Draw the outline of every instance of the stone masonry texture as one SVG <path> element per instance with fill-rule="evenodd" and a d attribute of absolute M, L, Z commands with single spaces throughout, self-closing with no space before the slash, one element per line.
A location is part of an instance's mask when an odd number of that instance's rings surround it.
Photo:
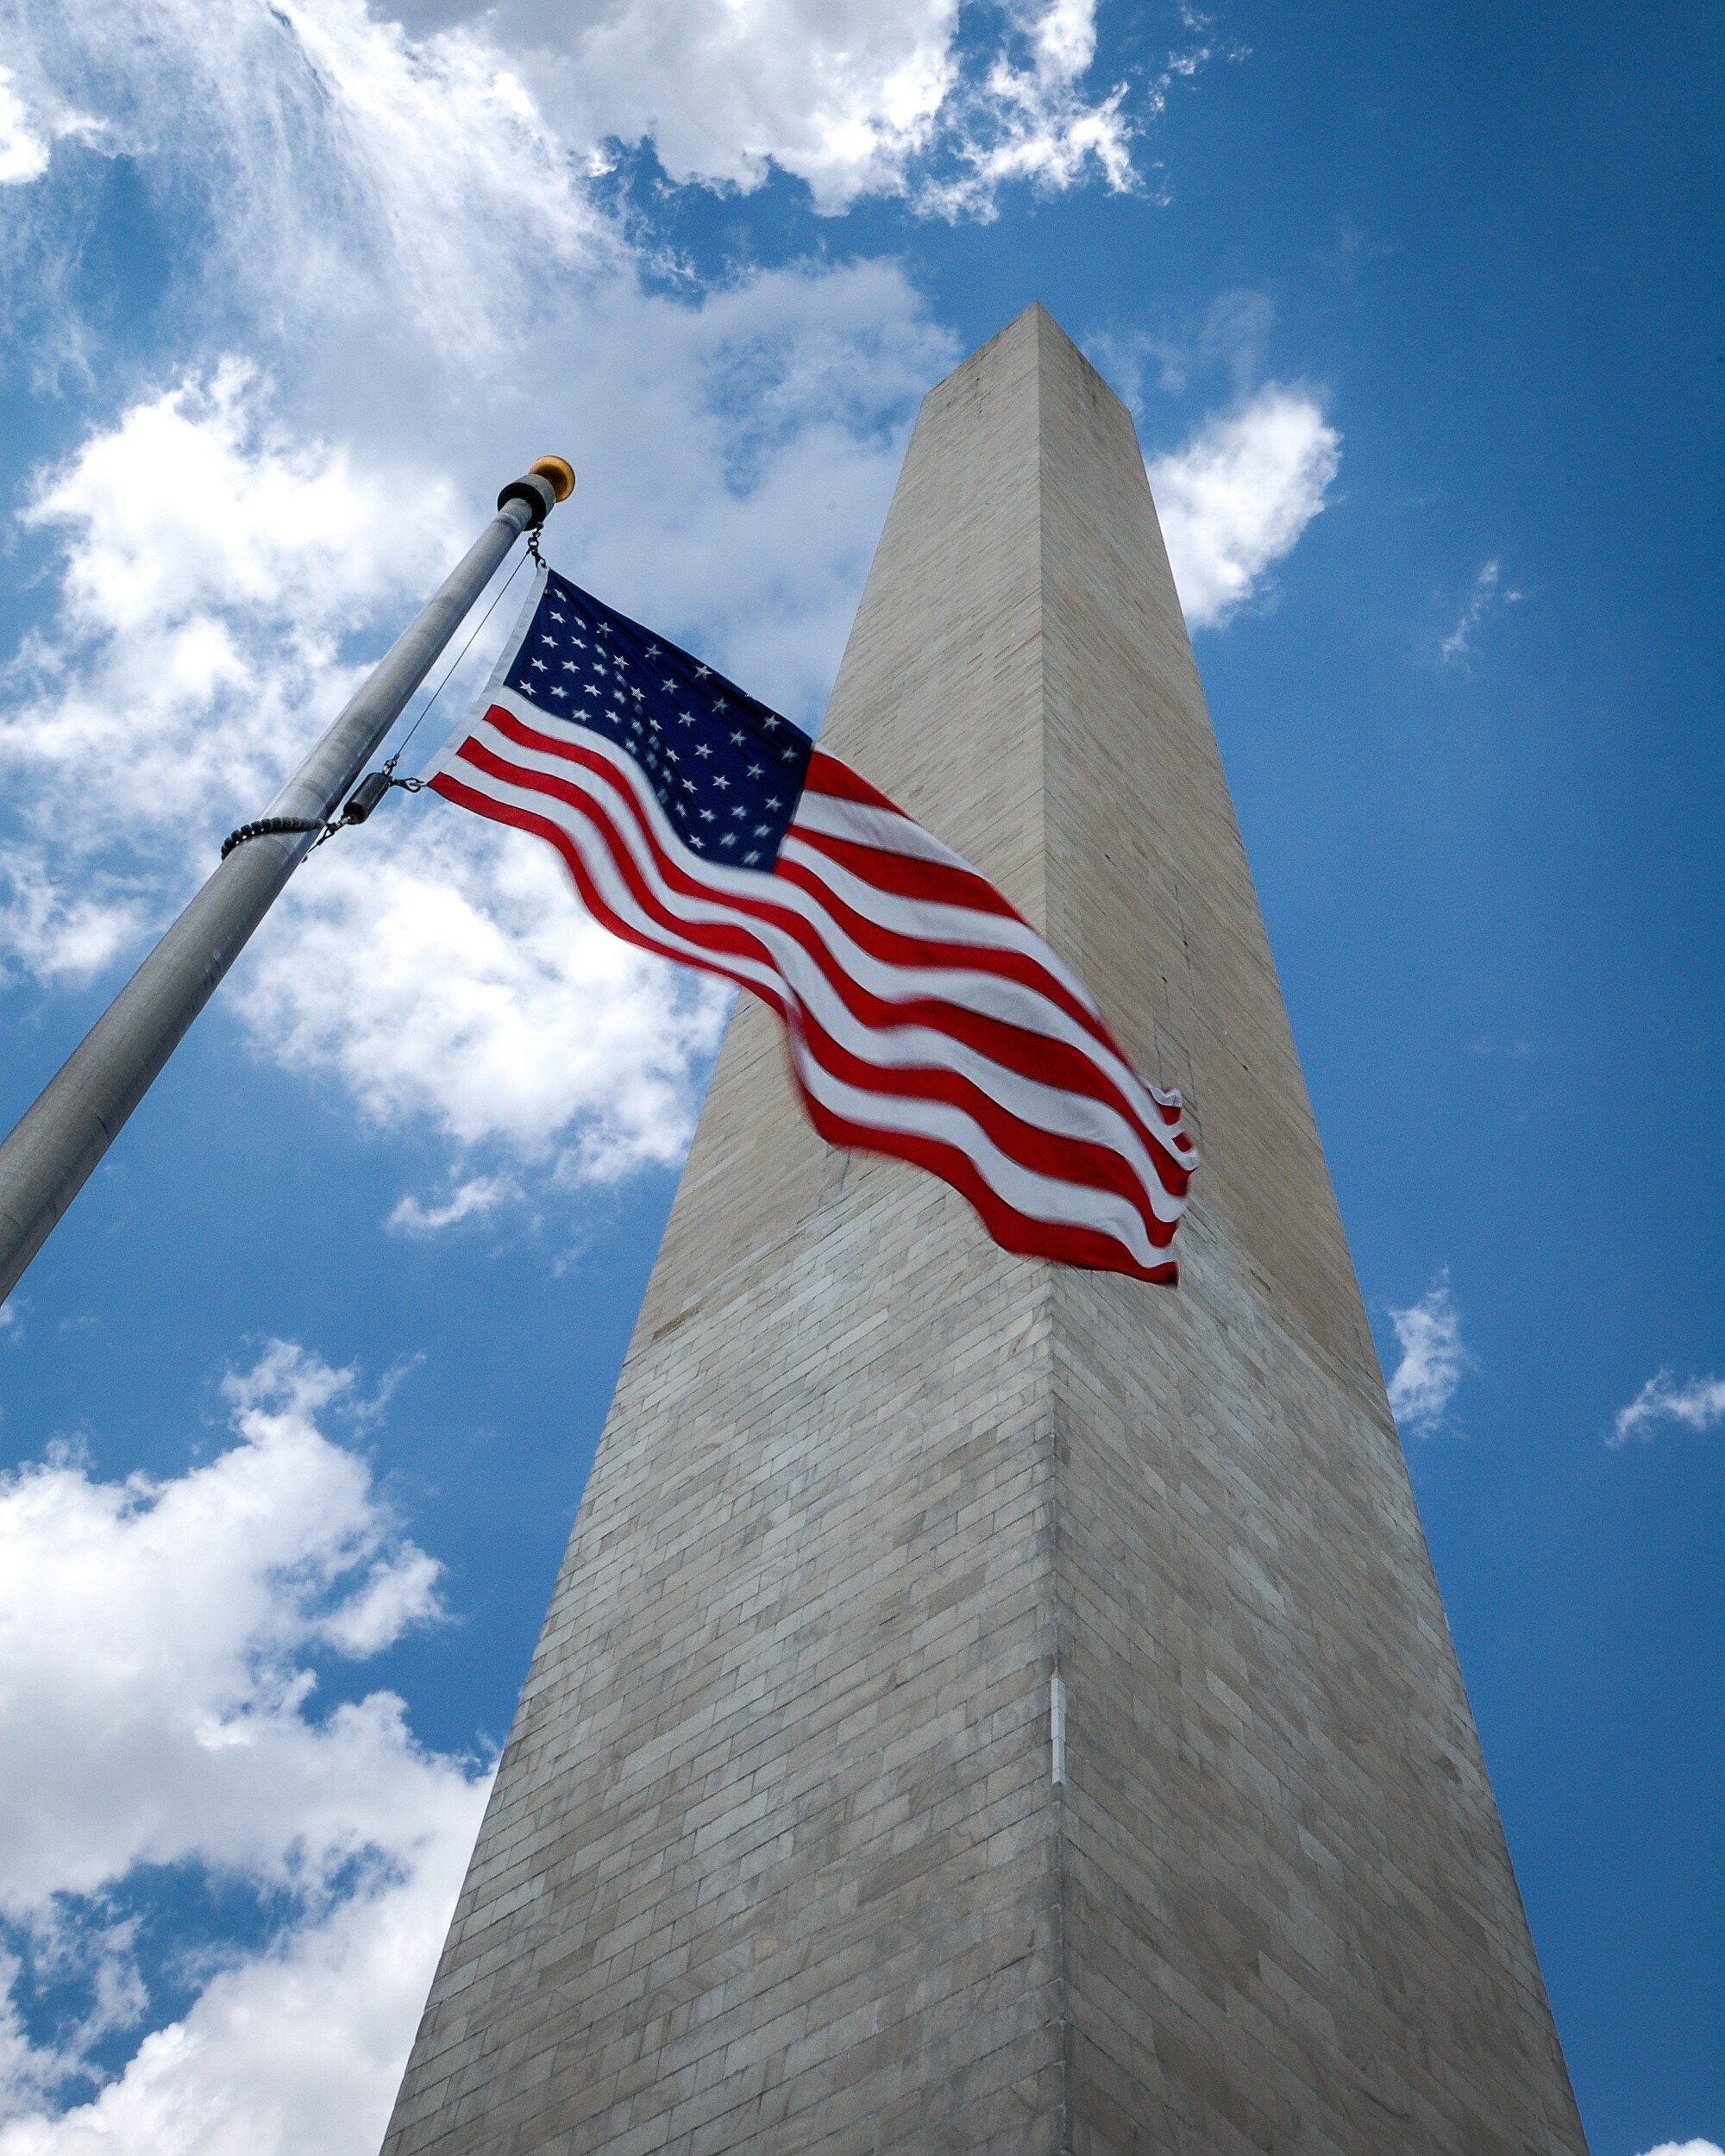
<path fill-rule="evenodd" d="M 773 1018 L 745 999 L 732 1021 L 385 2144 L 386 2156 L 909 2151 L 1583 2156 L 1585 2147 L 1376 1361 L 1128 414 L 1049 316 L 1033 307 L 930 393 L 921 411 L 831 705 L 824 738 L 1000 883 L 1089 983 L 1133 1060 L 1186 1092 L 1202 1158 L 1176 1292 L 1009 1257 L 949 1189 L 899 1163 L 825 1150 L 800 1119 Z M 1050 1688 L 1065 1686 L 1064 1781 L 1054 1780 Z"/>

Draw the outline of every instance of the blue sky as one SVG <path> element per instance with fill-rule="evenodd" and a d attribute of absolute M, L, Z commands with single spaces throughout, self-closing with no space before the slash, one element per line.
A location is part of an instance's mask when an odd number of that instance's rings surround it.
<path fill-rule="evenodd" d="M 551 557 L 812 723 L 832 675 L 918 396 L 1032 298 L 1042 298 L 1134 406 L 1363 1286 L 1595 2156 L 1724 2143 L 1721 19 L 1716 9 L 1221 7 L 1208 14 L 1087 0 L 59 0 L 0 28 L 0 266 L 8 279 L 0 573 L 0 1113 L 9 1123 L 275 779 L 480 521 L 502 479 L 556 448 L 582 473 Z M 574 916 L 552 868 L 427 799 L 323 849 L 271 921 L 0 1319 L 0 2154 L 374 2147 L 650 1262 L 723 1018 L 722 1004 L 605 943 Z"/>

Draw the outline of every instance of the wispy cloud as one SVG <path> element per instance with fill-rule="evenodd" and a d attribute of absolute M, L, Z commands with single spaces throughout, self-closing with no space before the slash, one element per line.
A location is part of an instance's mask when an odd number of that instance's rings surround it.
<path fill-rule="evenodd" d="M 514 1193 L 514 1186 L 508 1179 L 494 1176 L 471 1177 L 455 1185 L 442 1201 L 427 1201 L 410 1194 L 404 1194 L 389 1214 L 387 1224 L 393 1232 L 416 1237 L 428 1237 L 470 1219 L 486 1218 Z"/>
<path fill-rule="evenodd" d="M 1500 560 L 1494 558 L 1486 561 L 1477 573 L 1466 603 L 1455 626 L 1440 647 L 1444 664 L 1462 667 L 1473 649 L 1473 638 L 1484 619 L 1495 607 L 1518 604 L 1524 596 L 1519 589 L 1503 587 Z"/>
<path fill-rule="evenodd" d="M 1388 1385 L 1389 1403 L 1400 1427 L 1417 1434 L 1428 1435 L 1439 1427 L 1464 1376 L 1476 1365 L 1462 1342 L 1460 1314 L 1452 1299 L 1447 1266 L 1440 1269 L 1422 1297 L 1412 1306 L 1389 1312 L 1402 1354 Z"/>
<path fill-rule="evenodd" d="M 1677 1381 L 1669 1370 L 1661 1370 L 1645 1383 L 1634 1399 L 1618 1412 L 1606 1442 L 1615 1448 L 1635 1438 L 1646 1441 L 1659 1423 L 1672 1423 L 1701 1433 L 1725 1421 L 1725 1379 L 1710 1376 Z"/>

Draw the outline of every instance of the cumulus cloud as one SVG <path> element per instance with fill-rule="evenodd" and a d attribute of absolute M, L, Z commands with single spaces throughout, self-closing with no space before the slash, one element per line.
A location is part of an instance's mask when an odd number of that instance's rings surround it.
<path fill-rule="evenodd" d="M 1645 1383 L 1634 1399 L 1618 1411 L 1607 1442 L 1615 1448 L 1634 1438 L 1647 1441 L 1659 1423 L 1673 1423 L 1701 1433 L 1725 1421 L 1725 1379 L 1711 1376 L 1677 1381 L 1669 1370 L 1661 1370 Z"/>
<path fill-rule="evenodd" d="M 1441 1268 L 1424 1295 L 1410 1307 L 1389 1312 L 1402 1355 L 1387 1386 L 1390 1407 L 1400 1427 L 1423 1435 L 1438 1429 L 1462 1380 L 1473 1363 L 1462 1342 L 1460 1314 L 1451 1294 L 1448 1268 Z"/>
<path fill-rule="evenodd" d="M 1520 590 L 1502 586 L 1501 562 L 1496 558 L 1487 561 L 1477 573 L 1466 602 L 1453 630 L 1442 642 L 1440 654 L 1444 663 L 1462 667 L 1471 650 L 1474 636 L 1489 612 L 1497 606 L 1518 604 L 1523 596 Z"/>
<path fill-rule="evenodd" d="M 245 363 L 229 360 L 135 404 L 34 488 L 22 522 L 59 542 L 60 606 L 53 630 L 30 635 L 3 676 L 0 754 L 28 831 L 68 861 L 124 844 L 129 855 L 178 855 L 191 832 L 205 837 L 239 802 L 267 796 L 295 743 L 306 740 L 357 674 L 342 657 L 343 643 L 435 578 L 455 547 L 455 502 L 447 480 L 377 466 L 364 471 L 346 448 L 293 438 L 267 417 L 273 385 Z M 72 971 L 101 941 L 84 917 L 95 900 L 79 865 L 79 895 L 67 913 L 42 918 L 41 969 Z M 405 530 L 392 498 L 411 489 L 417 512 Z M 15 947 L 31 956 L 30 936 L 14 931 Z"/>
<path fill-rule="evenodd" d="M 1213 417 L 1186 446 L 1149 464 L 1149 476 L 1187 623 L 1193 628 L 1219 626 L 1262 589 L 1266 573 L 1290 552 L 1311 521 L 1326 506 L 1326 494 L 1339 467 L 1340 437 L 1309 392 L 1270 383 L 1226 413 Z"/>
<path fill-rule="evenodd" d="M 963 8 L 954 0 L 761 0 L 744 9 L 719 0 L 680 0 L 572 12 L 547 0 L 497 0 L 483 10 L 450 0 L 404 0 L 395 11 L 423 34 L 460 22 L 478 26 L 541 91 L 570 145 L 592 165 L 602 165 L 616 146 L 649 145 L 674 181 L 751 191 L 775 168 L 806 184 L 817 209 L 834 215 L 865 196 L 895 195 L 941 215 L 993 215 L 1001 189 L 1015 181 L 1059 192 L 1094 177 L 1115 191 L 1136 185 L 1132 140 L 1159 112 L 1171 81 L 1195 73 L 1211 56 L 1202 37 L 1189 38 L 1131 103 L 1125 83 L 1087 88 L 1096 53 L 1095 0 Z"/>
<path fill-rule="evenodd" d="M 490 831 L 430 796 L 412 821 L 376 834 L 366 853 L 329 849 L 296 880 L 273 934 L 260 941 L 235 985 L 236 1005 L 260 1045 L 287 1067 L 336 1075 L 376 1125 L 423 1119 L 448 1137 L 460 1156 L 493 1143 L 519 1161 L 549 1165 L 567 1181 L 609 1179 L 642 1164 L 674 1164 L 692 1134 L 698 1075 L 717 1048 L 729 999 L 718 984 L 668 966 L 606 934 L 581 912 L 558 865 L 545 849 Z M 467 1180 L 457 1211 L 401 1213 L 396 1225 L 424 1230 L 497 1205 L 517 1185 L 494 1175 Z"/>
<path fill-rule="evenodd" d="M 381 1690 L 317 1711 L 317 1658 L 367 1658 L 439 1614 L 436 1564 L 403 1534 L 360 1458 L 322 1427 L 354 1402 L 354 1376 L 279 1342 L 225 1386 L 235 1443 L 178 1476 L 102 1482 L 83 1459 L 61 1453 L 0 1479 L 0 1903 L 11 1978 L 0 2040 L 0 2156 L 65 2156 L 97 2147 L 169 2156 L 219 2150 L 366 2152 L 376 2147 L 484 1796 L 470 1764 L 427 1752 L 411 1736 L 401 1701 Z M 141 1946 L 147 1885 L 168 1866 L 253 1893 L 277 1921 L 262 1947 L 210 1955 L 190 2011 L 155 2027 Z M 148 2029 L 119 2078 L 60 2115 L 55 2102 L 101 2079 L 88 2054 L 96 2038 Z M 40 2033 L 68 1995 L 83 2002 L 49 2040 Z"/>
<path fill-rule="evenodd" d="M 1644 2156 L 1725 2156 L 1725 2151 L 1711 2140 L 1695 2139 L 1680 2143 L 1668 2142 L 1658 2145 L 1644 2153 Z"/>

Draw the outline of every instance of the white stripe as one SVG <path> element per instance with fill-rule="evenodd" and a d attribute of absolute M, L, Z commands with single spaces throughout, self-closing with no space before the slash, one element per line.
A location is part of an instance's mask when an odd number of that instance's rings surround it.
<path fill-rule="evenodd" d="M 963 1044 L 922 1028 L 860 1028 L 816 964 L 787 932 L 737 915 L 728 907 L 687 901 L 669 890 L 642 841 L 601 799 L 596 801 L 608 828 L 623 838 L 656 896 L 675 920 L 739 926 L 775 954 L 776 968 L 712 951 L 643 912 L 594 824 L 573 806 L 468 766 L 450 774 L 492 799 L 520 806 L 557 824 L 574 844 L 607 908 L 662 950 L 719 969 L 756 987 L 781 985 L 833 1035 L 864 1061 L 890 1069 L 900 1058 L 879 1058 L 874 1049 L 896 1033 L 902 1044 L 921 1033 L 935 1049 L 934 1067 L 957 1067 Z M 879 1095 L 850 1086 L 818 1064 L 812 1045 L 794 1037 L 800 1069 L 822 1070 L 823 1087 L 809 1088 L 850 1119 L 884 1129 L 920 1130 L 959 1144 L 1002 1200 L 1034 1218 L 1076 1219 L 1099 1227 L 1113 1211 L 1131 1215 L 1145 1250 L 1152 1249 L 1138 1214 L 1124 1199 L 1087 1185 L 1052 1178 L 1010 1160 L 969 1112 L 946 1102 Z M 1032 1112 L 1021 1116 L 1057 1138 L 1070 1134 L 1074 1109 L 1097 1107 L 1085 1096 L 1057 1092 L 990 1062 L 998 1077 L 980 1088 L 994 1099 L 1004 1082 L 1045 1102 L 1060 1104 L 1059 1119 L 1051 1125 Z M 1151 1169 L 1145 1177 L 1145 1197 L 1157 1218 L 1171 1222 L 1184 1211 L 1183 1202 L 1165 1191 Z M 1087 1195 L 1062 1212 L 1040 1210 L 1056 1188 Z M 836 1106 L 840 1099 L 876 1104 L 871 1115 Z M 1015 1188 L 1044 1194 L 1036 1203 L 1020 1204 Z M 579 768 L 564 766 L 565 776 L 575 776 Z M 965 1053 L 979 1067 L 987 1060 Z"/>
<path fill-rule="evenodd" d="M 1137 1106 L 1150 1138 L 1184 1168 L 1195 1164 L 1195 1156 L 1176 1143 L 1140 1075 L 1057 1003 L 1027 984 L 980 969 L 881 961 L 862 949 L 811 893 L 790 881 L 728 866 L 693 853 L 677 834 L 631 755 L 583 728 L 580 743 L 615 772 L 662 849 L 706 887 L 795 912 L 816 931 L 842 972 L 884 1001 L 899 1003 L 917 996 L 943 1002 L 1076 1049 Z M 677 919 L 691 923 L 736 921 L 730 909 L 709 910 L 674 892 L 664 882 L 656 861 L 625 816 L 611 819 L 649 886 Z M 481 718 L 470 733 L 505 761 L 580 787 L 589 783 L 580 766 L 555 753 L 524 747 Z M 811 869 L 824 884 L 837 874 L 858 887 L 853 910 L 877 919 L 887 931 L 916 939 L 918 931 L 894 920 L 915 919 L 917 904 L 875 892 L 827 861 L 815 861 Z M 569 829 L 554 799 L 527 788 L 518 797 L 523 805 Z M 1015 924 L 1032 942 L 1027 955 L 1048 970 L 1051 954 L 1034 931 Z M 541 714 L 506 696 L 499 700 L 542 732 Z M 766 942 L 776 941 L 752 915 L 743 924 Z M 472 783 L 486 791 L 486 775 L 474 770 Z"/>

